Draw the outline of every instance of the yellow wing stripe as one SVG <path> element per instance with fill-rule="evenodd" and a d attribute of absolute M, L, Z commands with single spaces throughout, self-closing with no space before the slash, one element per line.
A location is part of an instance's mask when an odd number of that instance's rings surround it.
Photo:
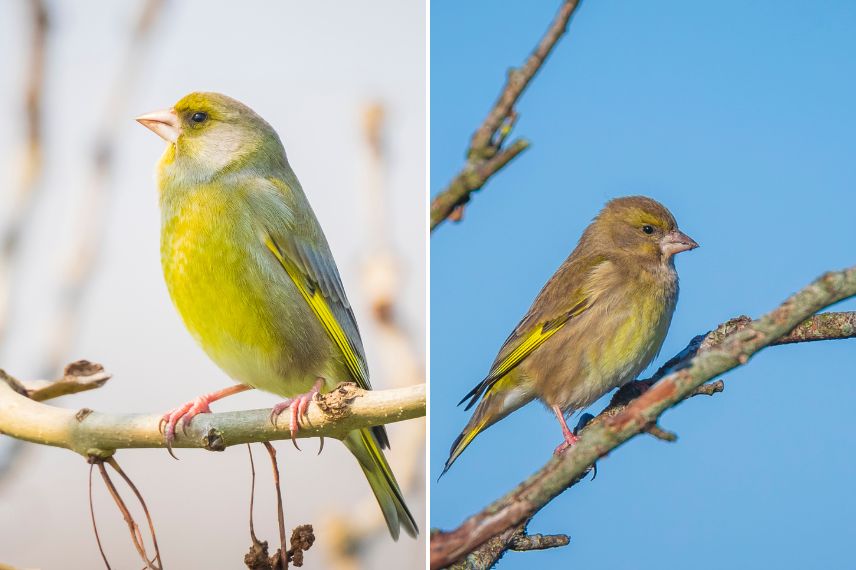
<path fill-rule="evenodd" d="M 360 385 L 365 384 L 367 374 L 361 361 L 354 350 L 344 331 L 339 324 L 332 312 L 326 300 L 318 289 L 312 291 L 307 287 L 298 267 L 283 255 L 274 241 L 269 236 L 265 238 L 265 246 L 272 252 L 286 272 L 323 326 L 326 331 L 345 357 L 347 367 L 354 378 Z"/>
<path fill-rule="evenodd" d="M 520 344 L 490 371 L 488 380 L 492 381 L 502 377 L 515 367 L 524 359 L 547 340 L 567 324 L 570 319 L 580 314 L 588 308 L 588 302 L 584 299 L 578 303 L 569 311 L 560 317 L 544 323 L 527 336 Z"/>
<path fill-rule="evenodd" d="M 523 342 L 510 353 L 491 371 L 490 376 L 494 378 L 498 378 L 506 374 L 516 366 L 527 356 L 562 328 L 565 323 L 558 325 L 545 331 L 543 326 L 535 330 L 525 338 Z"/>

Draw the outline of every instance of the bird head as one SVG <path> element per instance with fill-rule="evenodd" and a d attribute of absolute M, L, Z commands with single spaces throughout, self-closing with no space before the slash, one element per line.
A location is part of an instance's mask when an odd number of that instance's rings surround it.
<path fill-rule="evenodd" d="M 660 203 L 650 198 L 642 196 L 633 196 L 614 199 L 607 203 L 592 225 L 592 229 L 597 236 L 598 241 L 643 261 L 667 263 L 672 261 L 675 254 L 697 248 L 698 244 L 691 238 L 679 230 L 672 214 Z"/>
<path fill-rule="evenodd" d="M 167 163 L 179 162 L 182 168 L 207 173 L 212 175 L 225 169 L 251 163 L 257 157 L 284 160 L 284 152 L 278 136 L 272 127 L 251 109 L 239 101 L 218 93 L 196 92 L 183 97 L 172 108 L 140 115 L 136 120 L 157 134 L 169 144 L 164 159 Z"/>

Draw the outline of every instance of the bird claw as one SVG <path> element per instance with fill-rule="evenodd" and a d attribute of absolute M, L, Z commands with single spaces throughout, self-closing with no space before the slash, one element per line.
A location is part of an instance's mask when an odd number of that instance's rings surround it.
<path fill-rule="evenodd" d="M 571 432 L 565 433 L 565 440 L 556 447 L 554 451 L 554 455 L 559 455 L 567 449 L 574 445 L 580 438 Z"/>
<path fill-rule="evenodd" d="M 178 459 L 174 454 L 172 446 L 174 442 L 176 433 L 176 428 L 180 422 L 182 431 L 186 436 L 187 428 L 194 417 L 201 413 L 211 413 L 209 405 L 209 399 L 205 396 L 201 396 L 180 406 L 164 414 L 159 423 L 159 431 L 164 435 L 164 439 L 168 452 L 174 459 Z"/>
<path fill-rule="evenodd" d="M 309 405 L 320 390 L 324 380 L 319 378 L 315 383 L 310 391 L 296 396 L 292 398 L 288 398 L 273 407 L 270 418 L 272 424 L 276 427 L 278 418 L 286 409 L 290 409 L 289 428 L 292 442 L 296 449 L 300 450 L 296 438 L 300 425 L 303 421 L 308 411 Z M 322 437 L 319 453 L 323 447 L 323 439 Z"/>
<path fill-rule="evenodd" d="M 175 439 L 176 427 L 180 421 L 183 434 L 187 435 L 187 429 L 194 416 L 203 413 L 211 413 L 210 404 L 223 398 L 251 389 L 249 385 L 238 384 L 207 394 L 198 397 L 164 414 L 160 420 L 158 426 L 159 432 L 163 434 L 165 444 L 169 453 L 173 458 L 178 459 L 173 452 L 172 445 Z"/>

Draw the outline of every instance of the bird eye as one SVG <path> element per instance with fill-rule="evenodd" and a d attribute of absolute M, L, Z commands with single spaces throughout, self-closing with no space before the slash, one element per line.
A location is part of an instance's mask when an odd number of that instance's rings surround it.
<path fill-rule="evenodd" d="M 654 233 L 654 228 L 650 225 L 645 225 L 642 227 L 642 231 L 647 234 L 649 234 L 649 235 Z"/>
<path fill-rule="evenodd" d="M 208 117 L 207 113 L 203 112 L 196 112 L 191 116 L 191 120 L 195 123 L 201 123 L 205 121 Z"/>

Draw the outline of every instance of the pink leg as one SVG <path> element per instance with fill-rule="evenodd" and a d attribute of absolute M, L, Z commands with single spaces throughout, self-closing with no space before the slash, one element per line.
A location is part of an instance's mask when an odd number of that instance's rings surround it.
<path fill-rule="evenodd" d="M 310 391 L 285 400 L 275 406 L 272 410 L 270 420 L 276 428 L 278 418 L 288 407 L 291 410 L 289 427 L 292 441 L 295 447 L 299 450 L 296 440 L 296 435 L 299 429 L 299 424 L 302 417 L 306 415 L 310 403 L 319 392 L 324 383 L 324 378 L 318 378 Z"/>
<path fill-rule="evenodd" d="M 564 441 L 554 450 L 554 454 L 559 454 L 577 442 L 580 439 L 568 428 L 564 414 L 558 406 L 551 406 L 561 426 L 564 438 Z"/>
<path fill-rule="evenodd" d="M 239 384 L 218 391 L 203 395 L 168 412 L 161 419 L 159 428 L 162 432 L 170 455 L 175 456 L 172 450 L 177 424 L 181 421 L 182 431 L 186 434 L 187 427 L 195 416 L 201 413 L 211 413 L 209 404 L 226 397 L 251 389 L 253 387 L 243 384 Z"/>

